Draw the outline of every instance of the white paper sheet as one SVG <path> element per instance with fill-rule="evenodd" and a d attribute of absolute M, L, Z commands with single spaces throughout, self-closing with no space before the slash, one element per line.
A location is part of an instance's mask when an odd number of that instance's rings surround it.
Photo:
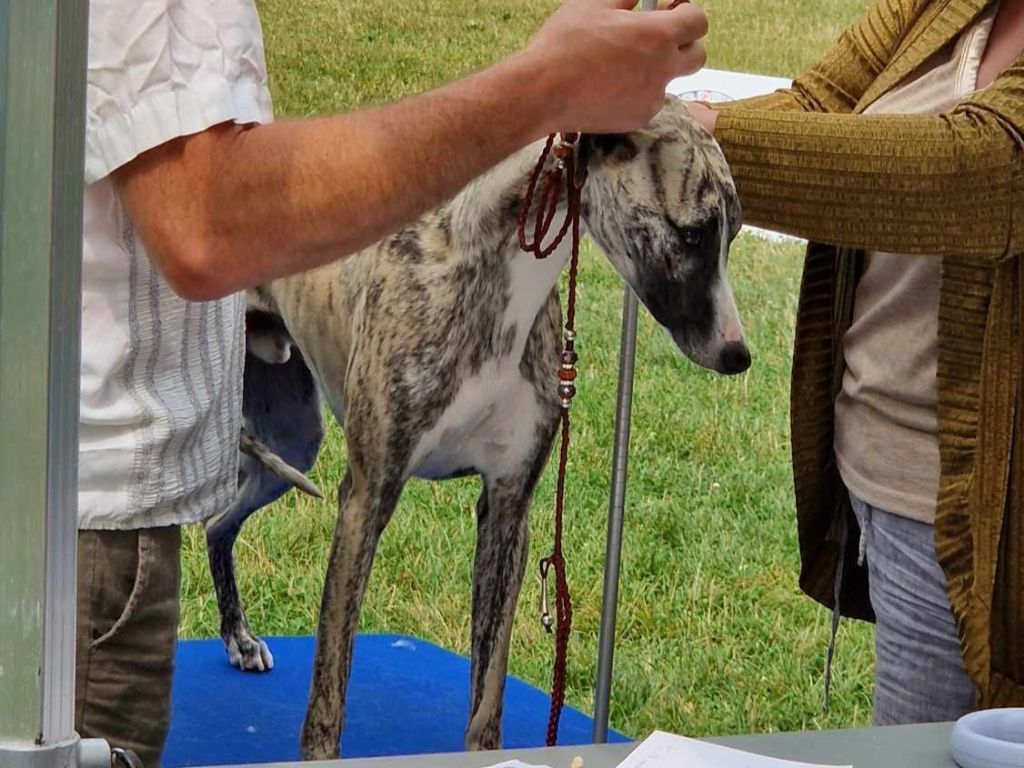
<path fill-rule="evenodd" d="M 667 91 L 686 99 L 694 99 L 711 102 L 729 101 L 751 97 L 790 87 L 792 81 L 788 78 L 767 76 L 705 68 L 694 74 L 674 79 L 668 84 Z"/>
<path fill-rule="evenodd" d="M 833 768 L 815 764 L 811 764 L 766 757 L 662 732 L 656 731 L 643 741 L 617 768 Z"/>
<path fill-rule="evenodd" d="M 550 766 L 540 766 L 526 763 L 516 760 L 511 760 L 489 767 L 492 768 L 550 768 Z"/>

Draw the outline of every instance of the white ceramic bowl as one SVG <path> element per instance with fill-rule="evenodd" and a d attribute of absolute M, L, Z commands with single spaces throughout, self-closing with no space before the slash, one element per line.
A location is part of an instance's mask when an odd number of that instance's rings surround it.
<path fill-rule="evenodd" d="M 977 711 L 962 717 L 954 726 L 951 742 L 953 758 L 961 768 L 1024 768 L 1024 708 L 1008 708 Z"/>

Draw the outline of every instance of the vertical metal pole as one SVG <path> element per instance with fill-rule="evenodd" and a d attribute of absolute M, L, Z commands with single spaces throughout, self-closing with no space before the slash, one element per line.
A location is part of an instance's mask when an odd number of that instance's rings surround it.
<path fill-rule="evenodd" d="M 592 738 L 595 743 L 604 743 L 607 739 L 611 691 L 622 537 L 627 479 L 632 393 L 634 377 L 638 308 L 637 299 L 628 285 L 625 291 L 619 361 L 619 379 L 617 399 L 606 551 L 605 576 L 600 629 L 598 667 L 595 690 L 595 700 Z"/>
<path fill-rule="evenodd" d="M 58 768 L 74 764 L 75 736 L 73 728 L 74 685 L 77 459 L 85 76 L 88 0 L 0 0 L 0 490 L 4 534 L 0 539 L 0 765 Z"/>
<path fill-rule="evenodd" d="M 624 300 L 617 401 L 606 552 L 605 576 L 599 642 L 598 668 L 595 686 L 595 700 L 593 726 L 593 743 L 606 742 L 609 722 L 620 564 L 628 465 L 628 453 L 631 418 L 632 389 L 634 377 L 638 302 L 632 290 L 627 286 Z M 642 0 L 642 9 L 647 12 L 657 10 L 658 0 Z"/>

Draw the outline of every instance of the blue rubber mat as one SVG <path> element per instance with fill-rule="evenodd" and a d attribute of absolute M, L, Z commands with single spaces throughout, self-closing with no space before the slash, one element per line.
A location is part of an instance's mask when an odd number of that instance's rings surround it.
<path fill-rule="evenodd" d="M 173 718 L 164 760 L 165 768 L 299 760 L 299 734 L 307 702 L 314 644 L 313 637 L 267 638 L 275 659 L 275 668 L 268 673 L 244 673 L 230 667 L 220 639 L 180 642 L 173 691 Z M 390 635 L 358 635 L 348 695 L 347 721 L 341 745 L 345 758 L 461 751 L 463 735 L 468 716 L 470 660 L 419 639 Z M 509 676 L 506 687 L 503 726 L 505 747 L 543 747 L 549 703 L 548 694 Z M 591 719 L 577 710 L 566 708 L 562 715 L 559 743 L 582 744 L 591 742 Z M 620 733 L 610 733 L 609 741 L 626 741 Z"/>

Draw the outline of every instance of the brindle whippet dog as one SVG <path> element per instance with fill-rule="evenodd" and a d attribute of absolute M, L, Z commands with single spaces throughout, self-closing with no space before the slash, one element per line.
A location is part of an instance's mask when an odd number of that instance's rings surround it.
<path fill-rule="evenodd" d="M 313 465 L 322 436 L 319 391 L 345 432 L 349 465 L 339 487 L 339 509 L 322 600 L 310 699 L 301 739 L 305 759 L 337 757 L 355 632 L 378 541 L 410 476 L 439 480 L 473 473 L 482 477 L 472 596 L 471 712 L 464 740 L 469 749 L 498 748 L 510 633 L 527 555 L 527 512 L 533 490 L 547 459 L 559 418 L 557 377 L 561 333 L 557 281 L 569 257 L 568 241 L 544 261 L 519 250 L 517 219 L 526 182 L 540 151 L 536 144 L 507 159 L 430 214 L 366 250 L 332 264 L 260 287 L 251 293 L 245 380 L 242 482 L 236 503 L 207 526 L 209 555 L 222 617 L 222 634 L 232 663 L 245 670 L 266 670 L 274 662 L 267 646 L 250 632 L 234 582 L 232 546 L 244 519 L 288 489 L 289 466 L 271 465 L 278 455 L 302 473 Z M 589 173 L 581 201 L 582 225 L 681 350 L 697 364 L 725 373 L 740 373 L 751 363 L 726 271 L 729 244 L 740 228 L 740 207 L 728 168 L 718 146 L 686 113 L 680 101 L 671 98 L 646 130 L 626 135 L 581 137 L 578 152 Z"/>

